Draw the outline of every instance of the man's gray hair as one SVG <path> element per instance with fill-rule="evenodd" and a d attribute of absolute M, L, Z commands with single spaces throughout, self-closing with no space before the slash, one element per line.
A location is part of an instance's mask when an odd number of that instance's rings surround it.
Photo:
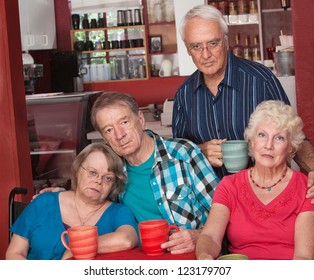
<path fill-rule="evenodd" d="M 182 18 L 179 31 L 182 39 L 183 41 L 185 40 L 184 35 L 186 25 L 189 20 L 195 17 L 199 17 L 206 20 L 211 20 L 218 21 L 220 25 L 221 29 L 225 36 L 226 39 L 229 31 L 228 26 L 221 12 L 211 5 L 206 4 L 202 4 L 196 6 L 187 12 L 183 18 Z"/>

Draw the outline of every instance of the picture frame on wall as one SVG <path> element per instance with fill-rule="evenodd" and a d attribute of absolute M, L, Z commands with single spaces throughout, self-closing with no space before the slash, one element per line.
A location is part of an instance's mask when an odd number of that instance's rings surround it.
<path fill-rule="evenodd" d="M 155 36 L 150 36 L 150 51 L 151 53 L 162 52 L 162 36 L 158 35 L 153 35 Z"/>

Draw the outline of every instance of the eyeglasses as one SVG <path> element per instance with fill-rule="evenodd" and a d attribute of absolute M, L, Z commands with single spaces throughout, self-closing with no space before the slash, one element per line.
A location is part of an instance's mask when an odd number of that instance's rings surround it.
<path fill-rule="evenodd" d="M 189 46 L 189 50 L 195 53 L 201 53 L 204 49 L 212 51 L 215 51 L 222 47 L 223 43 L 223 41 L 222 40 L 216 41 L 218 40 L 213 40 L 215 41 L 210 41 L 206 43 L 206 46 L 202 46 L 200 43 L 192 44 Z"/>
<path fill-rule="evenodd" d="M 81 165 L 80 167 L 85 171 L 87 172 L 88 179 L 89 178 L 95 180 L 99 178 L 100 176 L 98 172 L 94 170 L 85 168 L 85 167 Z M 115 176 L 113 175 L 105 175 L 101 177 L 102 184 L 103 183 L 109 185 L 113 183 L 115 180 Z"/>

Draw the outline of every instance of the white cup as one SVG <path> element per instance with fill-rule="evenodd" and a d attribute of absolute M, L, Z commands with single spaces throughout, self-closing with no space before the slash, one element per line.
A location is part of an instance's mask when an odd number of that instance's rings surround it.
<path fill-rule="evenodd" d="M 162 77 L 167 77 L 171 76 L 172 68 L 172 62 L 170 60 L 166 59 L 162 61 L 160 70 L 159 71 L 159 76 Z"/>
<path fill-rule="evenodd" d="M 97 65 L 95 64 L 91 64 L 90 67 L 91 81 L 96 81 L 97 79 Z"/>
<path fill-rule="evenodd" d="M 110 64 L 106 63 L 108 64 L 104 64 L 104 80 L 111 80 L 111 71 Z"/>
<path fill-rule="evenodd" d="M 81 68 L 81 72 L 82 74 L 81 73 L 83 80 L 83 82 L 90 82 L 91 80 L 90 69 L 90 65 L 85 65 Z"/>
<path fill-rule="evenodd" d="M 99 81 L 105 80 L 105 73 L 104 64 L 98 64 L 96 65 L 97 71 L 97 75 L 96 79 Z"/>

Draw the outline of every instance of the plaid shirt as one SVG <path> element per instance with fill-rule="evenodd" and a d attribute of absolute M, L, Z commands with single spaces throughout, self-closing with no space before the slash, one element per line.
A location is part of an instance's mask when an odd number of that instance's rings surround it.
<path fill-rule="evenodd" d="M 150 184 L 158 207 L 163 218 L 167 220 L 169 224 L 174 224 L 186 229 L 193 229 L 197 228 L 205 223 L 211 206 L 213 194 L 219 179 L 215 174 L 211 166 L 198 147 L 190 141 L 183 139 L 164 139 L 150 131 L 146 131 L 150 136 L 154 137 L 155 143 L 155 159 L 150 178 Z M 123 202 L 123 193 L 120 198 Z"/>

